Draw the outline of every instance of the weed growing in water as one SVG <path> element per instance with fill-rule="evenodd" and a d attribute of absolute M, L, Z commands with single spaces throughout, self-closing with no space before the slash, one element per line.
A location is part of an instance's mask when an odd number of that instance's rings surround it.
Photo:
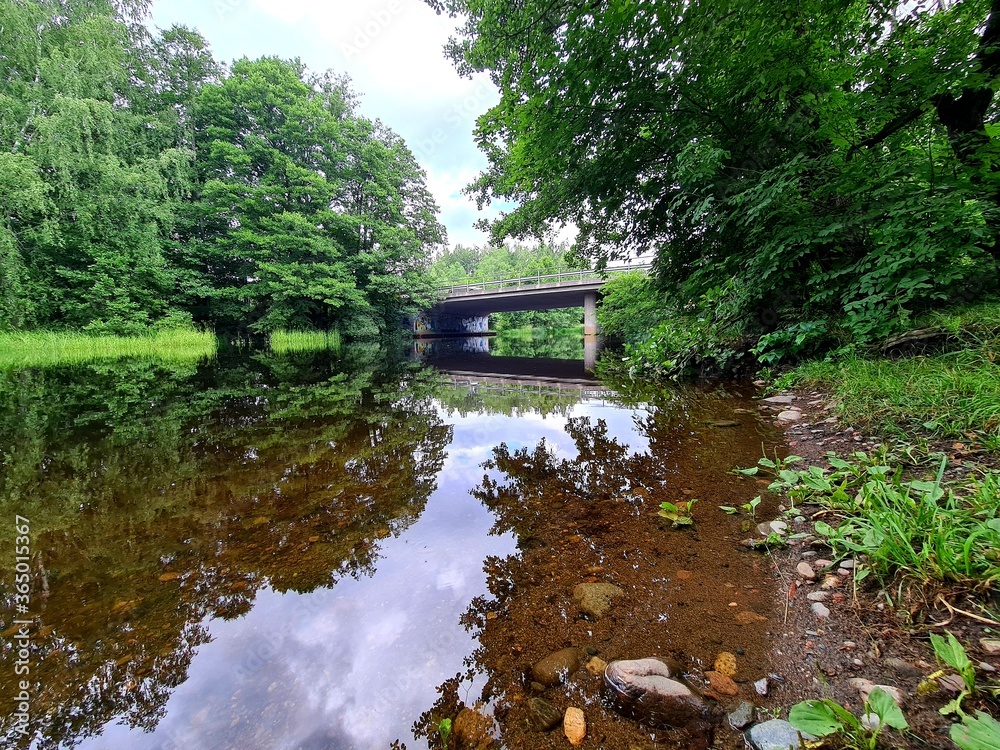
<path fill-rule="evenodd" d="M 697 499 L 691 499 L 685 503 L 675 504 L 668 502 L 664 502 L 659 505 L 661 509 L 657 514 L 662 518 L 669 520 L 674 528 L 688 526 L 692 526 L 694 522 L 691 513 L 693 506 L 698 502 Z"/>
<path fill-rule="evenodd" d="M 886 726 L 901 730 L 908 729 L 908 724 L 901 710 L 888 693 L 876 687 L 866 701 L 863 715 L 859 718 L 838 703 L 829 699 L 802 701 L 791 708 L 788 721 L 799 730 L 821 738 L 840 733 L 845 743 L 844 747 L 854 750 L 875 750 L 879 736 Z"/>

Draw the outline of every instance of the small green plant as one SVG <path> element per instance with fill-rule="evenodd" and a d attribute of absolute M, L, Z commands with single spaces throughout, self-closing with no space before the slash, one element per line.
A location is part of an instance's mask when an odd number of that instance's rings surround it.
<path fill-rule="evenodd" d="M 1000 747 L 1000 723 L 984 712 L 977 711 L 975 716 L 964 714 L 962 718 L 962 723 L 952 725 L 950 732 L 951 738 L 961 750 L 995 750 Z"/>
<path fill-rule="evenodd" d="M 975 669 L 964 648 L 951 632 L 946 632 L 946 638 L 935 634 L 930 634 L 931 643 L 938 660 L 951 667 L 959 674 L 964 684 L 964 688 L 957 697 L 940 709 L 941 713 L 946 715 L 952 713 L 962 714 L 962 703 L 966 697 L 974 696 L 977 692 L 976 684 Z M 938 672 L 927 679 L 932 682 L 937 678 L 943 675 L 943 672 Z"/>
<path fill-rule="evenodd" d="M 438 724 L 438 732 L 441 739 L 444 750 L 447 750 L 448 746 L 448 739 L 450 738 L 452 731 L 452 718 L 443 718 Z"/>
<path fill-rule="evenodd" d="M 874 688 L 866 701 L 863 715 L 859 718 L 839 704 L 829 699 L 802 701 L 791 708 L 788 721 L 797 729 L 817 737 L 825 737 L 838 734 L 842 736 L 846 747 L 855 750 L 875 750 L 879 736 L 886 726 L 901 730 L 908 729 L 908 724 L 901 710 L 889 694 L 879 688 Z"/>
<path fill-rule="evenodd" d="M 762 501 L 759 495 L 749 502 L 741 506 L 752 518 L 756 518 L 756 509 Z M 739 510 L 735 507 L 731 506 L 719 506 L 719 508 L 730 515 L 738 514 Z"/>
<path fill-rule="evenodd" d="M 679 505 L 668 502 L 664 502 L 659 505 L 661 509 L 658 513 L 659 516 L 672 522 L 674 528 L 693 525 L 693 520 L 691 513 L 693 506 L 698 502 L 697 499 L 692 499 Z"/>

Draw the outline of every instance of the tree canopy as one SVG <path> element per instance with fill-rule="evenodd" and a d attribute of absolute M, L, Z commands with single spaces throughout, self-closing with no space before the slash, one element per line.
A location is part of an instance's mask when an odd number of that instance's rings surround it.
<path fill-rule="evenodd" d="M 762 332 L 808 318 L 839 321 L 858 341 L 878 337 L 906 324 L 914 313 L 945 300 L 976 298 L 997 276 L 996 220 L 1000 198 L 993 91 L 1000 74 L 1000 0 L 885 2 L 877 0 L 805 0 L 801 2 L 718 0 L 428 0 L 430 5 L 465 19 L 448 51 L 462 72 L 487 71 L 501 91 L 501 101 L 478 120 L 477 139 L 490 165 L 469 189 L 479 202 L 514 201 L 517 206 L 490 225 L 494 239 L 543 235 L 560 224 L 579 227 L 578 252 L 601 261 L 655 251 L 658 280 L 682 306 L 708 296 L 733 299 L 740 318 Z"/>
<path fill-rule="evenodd" d="M 355 333 L 374 333 L 423 303 L 428 288 L 422 276 L 432 247 L 445 240 L 422 170 L 401 138 L 384 125 L 359 116 L 349 80 L 330 73 L 314 75 L 300 62 L 270 58 L 236 61 L 229 70 L 215 61 L 203 37 L 182 25 L 153 33 L 144 26 L 147 2 L 85 0 L 0 0 L 0 304 L 0 328 L 65 327 L 122 334 L 192 322 L 222 329 L 327 328 L 339 325 Z"/>

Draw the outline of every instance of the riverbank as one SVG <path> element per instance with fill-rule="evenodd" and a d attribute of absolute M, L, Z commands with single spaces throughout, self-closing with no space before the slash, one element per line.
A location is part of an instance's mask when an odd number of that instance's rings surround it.
<path fill-rule="evenodd" d="M 802 700 L 830 699 L 860 716 L 864 711 L 864 697 L 874 684 L 887 686 L 900 701 L 909 729 L 881 737 L 884 748 L 957 747 L 949 737 L 961 717 L 954 710 L 942 715 L 941 709 L 959 697 L 967 714 L 979 710 L 998 716 L 998 705 L 990 693 L 1000 668 L 1000 623 L 996 622 L 998 563 L 995 555 L 997 528 L 988 526 L 997 515 L 997 453 L 989 448 L 992 432 L 970 428 L 960 440 L 929 434 L 937 425 L 927 425 L 924 436 L 909 438 L 897 428 L 888 433 L 854 427 L 878 425 L 897 394 L 896 407 L 919 388 L 919 380 L 895 391 L 870 378 L 869 402 L 887 404 L 885 411 L 859 411 L 846 400 L 859 381 L 854 364 L 829 391 L 800 388 L 760 400 L 762 417 L 785 430 L 789 454 L 802 458 L 762 467 L 746 479 L 782 492 L 781 514 L 773 522 L 781 533 L 764 549 L 779 580 L 775 605 L 783 610 L 783 623 L 772 653 L 773 667 L 785 680 L 781 688 L 782 715 Z M 872 496 L 892 487 L 906 487 L 914 499 L 924 490 L 941 511 L 923 530 L 895 526 L 863 486 L 874 480 Z M 934 652 L 931 635 L 946 637 L 949 632 L 962 644 L 971 662 L 966 674 L 978 686 L 978 695 L 962 696 L 967 685 Z M 863 365 L 893 374 L 890 384 L 915 364 L 883 362 Z M 875 521 L 886 533 L 880 545 L 876 534 L 863 535 L 865 521 Z M 898 520 L 914 523 L 923 511 L 916 504 Z M 908 423 L 929 415 L 911 409 Z M 968 559 L 948 560 L 968 548 Z M 939 395 L 949 401 L 954 387 Z M 895 484 L 878 478 L 899 476 Z M 958 408 L 953 425 L 963 418 Z"/>

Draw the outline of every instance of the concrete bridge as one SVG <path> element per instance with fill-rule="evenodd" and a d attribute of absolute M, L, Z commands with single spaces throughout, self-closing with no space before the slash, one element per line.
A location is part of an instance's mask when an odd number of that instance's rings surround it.
<path fill-rule="evenodd" d="M 632 271 L 647 272 L 652 266 L 648 264 L 637 264 L 606 269 L 600 272 L 586 270 L 561 272 L 482 282 L 469 282 L 440 287 L 441 302 L 414 320 L 414 332 L 418 335 L 453 334 L 462 335 L 480 335 L 488 332 L 489 314 L 498 312 L 533 311 L 578 307 L 583 307 L 585 334 L 592 335 L 597 333 L 596 307 L 600 290 L 610 277 Z"/>

